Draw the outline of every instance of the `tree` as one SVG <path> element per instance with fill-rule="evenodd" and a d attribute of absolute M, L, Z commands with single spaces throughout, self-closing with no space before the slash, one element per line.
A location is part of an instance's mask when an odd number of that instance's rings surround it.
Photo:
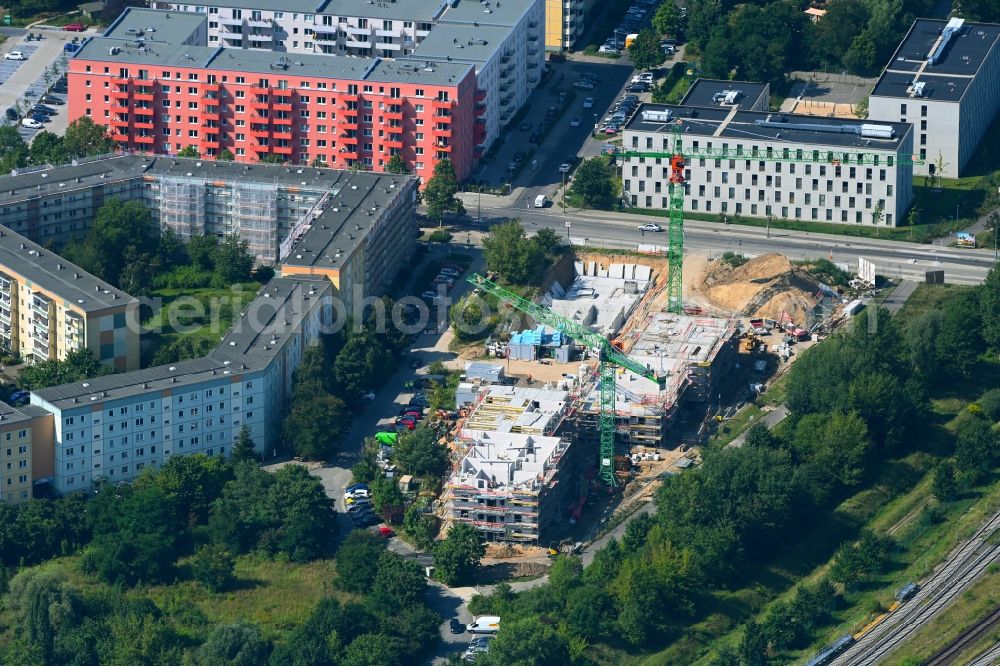
<path fill-rule="evenodd" d="M 419 476 L 427 476 L 435 478 L 444 474 L 449 464 L 448 449 L 438 442 L 438 437 L 435 431 L 424 423 L 412 431 L 403 433 L 399 437 L 393 452 L 393 459 L 407 473 Z"/>
<path fill-rule="evenodd" d="M 371 483 L 382 474 L 377 462 L 377 456 L 379 445 L 371 438 L 364 442 L 359 461 L 351 468 L 352 476 L 352 480 L 356 483 Z"/>
<path fill-rule="evenodd" d="M 235 157 L 232 151 L 227 148 L 223 148 L 215 158 L 219 161 L 234 161 Z"/>
<path fill-rule="evenodd" d="M 405 559 L 392 551 L 385 551 L 379 556 L 376 574 L 370 590 L 369 601 L 375 608 L 396 610 L 421 604 L 426 591 L 426 579 L 418 562 Z"/>
<path fill-rule="evenodd" d="M 388 521 L 397 524 L 402 518 L 405 499 L 396 479 L 379 476 L 370 485 L 373 509 L 378 514 Z"/>
<path fill-rule="evenodd" d="M 218 249 L 218 238 L 214 235 L 210 235 L 194 234 L 186 244 L 185 249 L 188 257 L 192 265 L 203 271 L 210 271 L 214 270 L 216 264 Z"/>
<path fill-rule="evenodd" d="M 239 434 L 232 450 L 230 458 L 234 464 L 239 462 L 248 461 L 259 462 L 261 456 L 257 453 L 255 444 L 251 437 L 248 425 L 243 425 L 240 430 Z"/>
<path fill-rule="evenodd" d="M 195 653 L 193 659 L 194 666 L 257 666 L 266 663 L 270 650 L 267 641 L 261 636 L 259 628 L 255 624 L 239 623 L 229 625 L 225 624 L 214 627 L 206 640 Z"/>
<path fill-rule="evenodd" d="M 850 49 L 855 38 L 867 25 L 869 18 L 869 12 L 863 0 L 831 0 L 825 5 L 826 13 L 815 27 L 815 40 L 812 45 L 812 52 L 823 61 L 838 68 L 845 60 L 845 55 Z"/>
<path fill-rule="evenodd" d="M 425 185 L 422 194 L 424 203 L 427 207 L 427 217 L 440 225 L 446 212 L 451 212 L 457 215 L 464 214 L 465 210 L 463 204 L 456 196 L 458 189 L 457 179 L 452 162 L 447 158 L 438 161 L 435 165 L 432 176 Z"/>
<path fill-rule="evenodd" d="M 614 198 L 613 181 L 613 174 L 606 159 L 601 156 L 584 161 L 577 170 L 570 191 L 571 195 L 580 197 L 591 207 L 602 209 L 610 208 Z"/>
<path fill-rule="evenodd" d="M 677 35 L 682 24 L 683 18 L 679 8 L 675 2 L 670 1 L 661 3 L 654 15 L 652 21 L 653 26 L 660 35 Z"/>
<path fill-rule="evenodd" d="M 134 263 L 148 263 L 157 252 L 159 231 L 147 209 L 138 201 L 123 202 L 115 197 L 106 201 L 97 212 L 86 237 L 81 243 L 67 246 L 64 253 L 68 258 L 102 279 L 119 286 L 126 267 Z M 108 248 L 115 248 L 111 253 Z"/>
<path fill-rule="evenodd" d="M 958 425 L 955 449 L 955 465 L 958 470 L 969 475 L 974 482 L 980 480 L 990 471 L 1000 458 L 1000 439 L 992 429 L 989 420 L 979 413 L 966 413 Z"/>
<path fill-rule="evenodd" d="M 283 425 L 283 441 L 289 446 L 296 456 L 311 460 L 326 460 L 334 455 L 348 424 L 349 416 L 346 405 L 338 398 L 328 395 L 294 403 L 290 412 L 285 418 Z"/>
<path fill-rule="evenodd" d="M 225 484 L 233 478 L 233 469 L 222 457 L 199 454 L 173 456 L 158 470 L 151 470 L 137 479 L 133 486 L 137 488 L 156 486 L 171 498 L 171 504 L 176 512 L 177 521 L 182 524 L 193 526 L 207 522 L 211 504 L 220 495 Z"/>
<path fill-rule="evenodd" d="M 26 389 L 34 391 L 52 386 L 81 381 L 114 373 L 113 368 L 98 361 L 89 349 L 81 349 L 69 352 L 64 360 L 48 360 L 25 367 L 21 369 L 18 379 L 19 385 Z"/>
<path fill-rule="evenodd" d="M 196 159 L 200 157 L 200 154 L 196 147 L 190 145 L 185 147 L 179 151 L 176 156 L 180 158 L 191 158 Z"/>
<path fill-rule="evenodd" d="M 383 345 L 378 344 L 368 331 L 362 331 L 356 334 L 351 334 L 343 348 L 337 355 L 333 365 L 333 375 L 340 396 L 353 403 L 360 402 L 362 394 L 375 383 L 377 377 L 387 376 L 392 368 L 393 360 L 390 351 Z"/>
<path fill-rule="evenodd" d="M 392 156 L 386 164 L 383 170 L 387 173 L 398 174 L 406 174 L 410 172 L 405 162 L 400 155 L 397 154 Z"/>
<path fill-rule="evenodd" d="M 934 496 L 941 502 L 945 502 L 953 500 L 957 495 L 958 490 L 955 475 L 955 465 L 949 460 L 944 460 L 935 465 L 932 481 L 932 487 Z"/>
<path fill-rule="evenodd" d="M 540 282 L 545 262 L 545 253 L 539 242 L 527 238 L 523 227 L 519 221 L 512 221 L 492 226 L 489 235 L 483 242 L 483 249 L 488 269 L 497 273 L 502 281 L 511 284 L 536 284 Z"/>
<path fill-rule="evenodd" d="M 541 250 L 548 257 L 554 257 L 559 254 L 559 250 L 564 240 L 553 230 L 547 227 L 538 230 L 531 239 Z"/>
<path fill-rule="evenodd" d="M 255 262 L 255 256 L 249 252 L 249 242 L 242 239 L 238 234 L 234 233 L 228 235 L 218 246 L 215 255 L 214 282 L 216 286 L 229 286 L 236 283 L 246 281 L 251 278 Z"/>
<path fill-rule="evenodd" d="M 480 562 L 486 551 L 485 543 L 479 531 L 473 526 L 466 523 L 456 523 L 451 526 L 445 539 L 436 544 L 433 552 L 435 576 L 447 585 L 452 586 L 473 580 L 478 573 Z"/>
<path fill-rule="evenodd" d="M 62 137 L 46 130 L 44 130 L 35 135 L 30 146 L 30 160 L 33 165 L 43 165 L 47 164 L 56 165 L 62 164 L 68 161 L 64 146 Z"/>
<path fill-rule="evenodd" d="M 57 635 L 82 618 L 84 610 L 82 600 L 78 592 L 70 586 L 66 572 L 61 565 L 50 567 L 24 569 L 10 581 L 9 591 L 4 600 L 6 609 L 12 617 L 12 626 L 17 633 L 39 658 L 35 662 L 47 664 L 54 663 L 55 644 Z M 31 663 L 30 659 L 24 663 Z"/>
<path fill-rule="evenodd" d="M 414 504 L 407 508 L 404 514 L 402 529 L 405 534 L 411 538 L 417 547 L 423 550 L 430 550 L 434 543 L 435 538 L 439 530 L 439 521 L 433 514 L 422 510 Z"/>
<path fill-rule="evenodd" d="M 114 140 L 108 134 L 104 127 L 95 123 L 89 116 L 81 116 L 69 123 L 65 133 L 63 145 L 68 158 L 76 158 L 107 154 L 113 152 L 115 148 Z"/>
<path fill-rule="evenodd" d="M 198 550 L 191 562 L 191 569 L 193 578 L 213 592 L 219 592 L 228 588 L 234 580 L 235 559 L 224 546 L 217 544 L 209 544 Z"/>
<path fill-rule="evenodd" d="M 352 530 L 337 549 L 335 563 L 337 574 L 336 584 L 340 588 L 349 592 L 364 593 L 370 591 L 378 571 L 380 558 L 386 550 L 386 540 L 365 530 Z"/>
<path fill-rule="evenodd" d="M 536 617 L 522 617 L 503 621 L 496 637 L 490 644 L 489 652 L 480 661 L 491 666 L 505 666 L 515 664 L 519 666 L 546 666 L 571 663 L 569 644 L 564 636 L 553 627 L 543 623 Z"/>
<path fill-rule="evenodd" d="M 978 288 L 980 303 L 980 310 L 982 318 L 981 334 L 985 341 L 994 349 L 1000 351 L 1000 265 L 996 265 L 990 270 L 984 283 Z M 999 228 L 992 233 L 1000 233 Z"/>
<path fill-rule="evenodd" d="M 95 573 L 106 583 L 132 585 L 140 582 L 155 583 L 165 582 L 172 576 L 178 538 L 185 529 L 176 519 L 177 514 L 172 498 L 154 484 L 143 487 L 103 484 L 89 502 L 87 519 L 94 536 L 91 547 L 83 562 L 84 569 Z"/>
<path fill-rule="evenodd" d="M 648 70 L 656 67 L 664 61 L 665 55 L 659 44 L 659 38 L 657 34 L 651 30 L 646 29 L 639 32 L 637 37 L 633 41 L 629 49 L 629 54 L 635 67 L 640 70 Z"/>
<path fill-rule="evenodd" d="M 341 662 L 342 666 L 398 666 L 400 662 L 400 656 L 403 650 L 402 641 L 398 638 L 379 633 L 360 635 L 348 645 Z"/>
<path fill-rule="evenodd" d="M 483 299 L 477 294 L 462 296 L 450 309 L 449 314 L 452 330 L 456 339 L 464 343 L 482 339 L 488 336 L 495 326 L 495 317 L 488 316 L 484 309 L 487 305 Z"/>
<path fill-rule="evenodd" d="M 29 154 L 29 149 L 14 126 L 0 126 L 0 173 L 7 174 L 13 169 L 23 167 L 27 165 Z"/>
<path fill-rule="evenodd" d="M 744 629 L 744 633 L 739 649 L 742 662 L 745 666 L 766 666 L 767 662 L 766 651 L 766 639 L 762 627 L 751 619 L 746 625 Z"/>
<path fill-rule="evenodd" d="M 977 403 L 985 416 L 995 422 L 1000 420 L 1000 388 L 995 388 L 987 391 L 981 396 Z"/>

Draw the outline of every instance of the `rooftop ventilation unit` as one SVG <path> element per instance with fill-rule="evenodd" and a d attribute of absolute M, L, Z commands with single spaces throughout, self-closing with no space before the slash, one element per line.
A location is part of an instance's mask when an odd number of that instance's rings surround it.
<path fill-rule="evenodd" d="M 910 97 L 924 97 L 926 82 L 920 81 L 914 81 L 913 83 L 907 91 Z"/>
<path fill-rule="evenodd" d="M 719 104 L 726 104 L 730 105 L 736 103 L 743 92 L 739 90 L 724 90 L 714 94 L 712 98 L 714 103 Z"/>
<path fill-rule="evenodd" d="M 672 114 L 670 110 L 649 110 L 642 110 L 641 117 L 644 122 L 668 122 L 670 119 Z"/>
<path fill-rule="evenodd" d="M 867 138 L 890 139 L 894 138 L 894 128 L 888 125 L 864 124 L 859 125 L 847 124 L 836 125 L 832 124 L 828 125 L 813 123 L 796 123 L 780 122 L 769 120 L 758 120 L 754 123 L 759 127 L 765 127 L 786 130 L 793 130 L 843 134 L 853 134 Z"/>
<path fill-rule="evenodd" d="M 951 39 L 960 31 L 964 24 L 964 19 L 956 17 L 950 19 L 939 38 L 935 43 L 927 57 L 928 63 L 932 65 L 937 64 L 947 47 Z"/>

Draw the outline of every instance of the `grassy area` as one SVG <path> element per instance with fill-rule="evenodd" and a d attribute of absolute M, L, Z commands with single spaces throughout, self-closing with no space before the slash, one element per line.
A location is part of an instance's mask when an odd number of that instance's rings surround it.
<path fill-rule="evenodd" d="M 221 593 L 212 593 L 198 583 L 187 581 L 167 586 L 155 586 L 135 593 L 147 596 L 169 615 L 178 617 L 181 631 L 203 640 L 205 628 L 219 624 L 246 621 L 257 623 L 265 636 L 271 639 L 280 639 L 284 634 L 303 622 L 322 598 L 333 595 L 333 582 L 336 577 L 334 560 L 321 560 L 306 564 L 295 564 L 250 556 L 238 558 L 236 569 L 237 583 L 235 589 Z M 197 621 L 200 614 L 204 621 Z M 196 621 L 185 622 L 190 618 Z"/>
<path fill-rule="evenodd" d="M 948 284 L 935 285 L 919 284 L 916 289 L 910 296 L 900 311 L 900 317 L 906 318 L 922 312 L 939 308 L 946 302 L 964 293 L 968 293 L 975 288 L 971 286 Z"/>
<path fill-rule="evenodd" d="M 159 300 L 160 306 L 144 323 L 150 333 L 144 336 L 143 358 L 147 361 L 153 358 L 157 350 L 182 338 L 189 338 L 193 346 L 215 344 L 227 332 L 249 302 L 253 299 L 261 285 L 256 282 L 247 282 L 228 288 L 164 289 L 151 292 L 150 297 Z"/>
<path fill-rule="evenodd" d="M 1000 568 L 994 566 L 989 568 L 984 576 L 964 593 L 946 610 L 911 637 L 900 650 L 887 658 L 886 665 L 905 666 L 923 663 L 937 651 L 944 647 L 965 630 L 975 625 L 982 618 L 986 616 L 1000 604 Z M 956 663 L 963 663 L 986 648 L 1000 642 L 1000 632 L 994 631 L 981 639 L 958 656 Z"/>
<path fill-rule="evenodd" d="M 707 444 L 711 447 L 719 447 L 727 445 L 731 442 L 754 423 L 758 422 L 763 415 L 761 408 L 753 402 L 747 404 L 731 418 L 723 423 Z"/>
<path fill-rule="evenodd" d="M 236 564 L 236 582 L 233 588 L 225 592 L 213 593 L 192 580 L 183 580 L 174 584 L 135 588 L 119 592 L 135 600 L 148 599 L 156 604 L 180 635 L 198 642 L 205 640 L 209 631 L 218 624 L 245 621 L 257 623 L 266 639 L 280 640 L 292 629 L 306 620 L 318 602 L 324 597 L 335 596 L 345 601 L 350 595 L 332 590 L 336 574 L 334 559 L 321 560 L 306 564 L 296 564 L 249 555 L 238 558 Z M 79 569 L 80 555 L 55 559 L 39 566 L 43 568 L 60 568 L 65 570 L 72 585 L 84 593 L 92 593 L 108 587 Z M 0 614 L 1 640 L 9 639 L 9 619 Z M 183 579 L 187 575 L 183 561 L 178 571 Z"/>

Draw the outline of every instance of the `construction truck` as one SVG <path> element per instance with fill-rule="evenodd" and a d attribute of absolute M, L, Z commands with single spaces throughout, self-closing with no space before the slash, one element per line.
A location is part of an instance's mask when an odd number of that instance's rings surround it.
<path fill-rule="evenodd" d="M 566 555 L 579 555 L 583 549 L 583 542 L 574 542 L 569 538 L 565 538 L 558 542 L 554 541 L 550 541 L 548 549 L 548 556 L 553 559 L 561 554 Z"/>
<path fill-rule="evenodd" d="M 743 353 L 753 353 L 757 351 L 760 341 L 756 334 L 752 330 L 745 333 L 740 342 L 740 351 Z"/>

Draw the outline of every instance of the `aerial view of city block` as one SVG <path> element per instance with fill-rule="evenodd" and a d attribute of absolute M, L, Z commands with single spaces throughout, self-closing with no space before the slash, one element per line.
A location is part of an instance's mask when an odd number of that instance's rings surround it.
<path fill-rule="evenodd" d="M 202 0 L 0 0 L 0 663 L 4 666 L 998 666 L 1000 657 L 1000 7 L 995 0 Z"/>

